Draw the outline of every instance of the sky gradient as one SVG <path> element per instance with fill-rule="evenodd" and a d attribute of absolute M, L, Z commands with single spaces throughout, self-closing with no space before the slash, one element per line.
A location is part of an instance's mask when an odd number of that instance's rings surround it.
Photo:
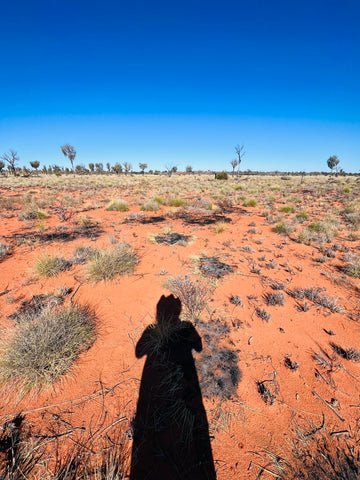
<path fill-rule="evenodd" d="M 38 159 L 42 165 L 57 164 L 68 166 L 69 162 L 61 153 L 60 144 L 71 143 L 77 151 L 76 164 L 130 162 L 137 171 L 139 162 L 147 163 L 149 168 L 163 170 L 167 164 L 176 165 L 180 171 L 190 164 L 194 169 L 231 169 L 230 162 L 235 156 L 234 145 L 244 144 L 246 152 L 241 168 L 245 170 L 327 171 L 326 159 L 336 154 L 344 171 L 360 172 L 360 0 L 303 0 L 221 0 L 164 1 L 124 0 L 41 0 L 1 2 L 0 27 L 0 55 L 2 67 L 0 78 L 0 155 L 11 148 L 19 152 L 21 166 Z"/>

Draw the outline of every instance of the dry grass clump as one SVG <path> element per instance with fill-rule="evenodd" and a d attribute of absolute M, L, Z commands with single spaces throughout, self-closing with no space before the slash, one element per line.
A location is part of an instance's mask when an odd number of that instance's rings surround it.
<path fill-rule="evenodd" d="M 267 305 L 273 306 L 277 305 L 282 306 L 284 305 L 285 299 L 284 294 L 280 292 L 275 292 L 273 293 L 266 293 L 264 296 L 265 299 L 267 303 Z"/>
<path fill-rule="evenodd" d="M 73 256 L 70 260 L 71 264 L 84 264 L 88 262 L 94 254 L 96 250 L 93 247 L 89 246 L 78 246 L 74 251 Z"/>
<path fill-rule="evenodd" d="M 17 325 L 2 342 L 0 352 L 0 385 L 8 387 L 11 392 L 16 392 L 20 399 L 31 391 L 37 392 L 44 387 L 52 385 L 68 372 L 81 353 L 89 348 L 96 339 L 97 331 L 97 318 L 93 310 L 87 305 L 76 305 L 60 306 L 54 308 L 46 307 L 40 310 L 35 316 L 25 315 L 20 319 Z"/>
<path fill-rule="evenodd" d="M 219 234 L 225 231 L 227 227 L 227 226 L 226 222 L 220 221 L 218 222 L 216 222 L 214 226 L 215 228 L 215 233 Z"/>
<path fill-rule="evenodd" d="M 17 480 L 30 478 L 36 468 L 40 465 L 44 455 L 44 449 L 46 441 L 43 439 L 35 438 L 32 434 L 30 426 L 24 421 L 25 417 L 20 414 L 0 426 L 0 478 L 3 480 Z"/>
<path fill-rule="evenodd" d="M 96 250 L 91 256 L 91 262 L 88 267 L 88 275 L 90 280 L 97 281 L 114 279 L 116 276 L 121 275 L 129 274 L 133 272 L 138 261 L 138 260 L 132 248 L 129 244 L 122 242 L 123 243 L 116 244 L 110 248 L 105 250 Z"/>
<path fill-rule="evenodd" d="M 249 198 L 251 199 L 248 199 L 243 202 L 243 206 L 246 207 L 256 207 L 257 205 L 257 201 L 253 198 Z"/>
<path fill-rule="evenodd" d="M 345 274 L 354 278 L 360 278 L 360 258 L 356 258 L 353 262 L 349 263 L 343 267 L 342 266 L 342 270 Z"/>
<path fill-rule="evenodd" d="M 206 308 L 211 297 L 212 291 L 208 286 L 203 284 L 198 281 L 194 281 L 187 275 L 183 276 L 174 276 L 168 279 L 165 285 L 165 287 L 178 297 L 185 308 L 185 317 L 187 317 L 194 321 L 200 319 L 202 311 Z"/>
<path fill-rule="evenodd" d="M 292 453 L 290 458 L 285 459 L 275 455 L 273 459 L 273 468 L 275 469 L 277 477 L 283 480 L 295 480 L 299 479 L 308 480 L 358 480 L 360 475 L 360 457 L 358 449 L 359 437 L 359 432 L 354 433 L 346 431 L 338 433 L 342 435 L 336 435 L 337 431 L 329 432 L 324 428 L 324 420 L 322 425 L 318 426 L 312 423 L 307 429 L 297 427 L 292 440 Z"/>
<path fill-rule="evenodd" d="M 337 298 L 333 296 L 329 296 L 321 293 L 326 289 L 319 287 L 318 288 L 313 287 L 301 288 L 286 292 L 291 296 L 296 299 L 307 299 L 311 301 L 316 305 L 329 309 L 332 313 L 343 313 L 343 307 L 337 304 Z"/>
<path fill-rule="evenodd" d="M 1 242 L 0 243 L 0 261 L 9 253 L 10 247 L 7 245 Z"/>
<path fill-rule="evenodd" d="M 276 233 L 283 235 L 289 235 L 294 231 L 294 227 L 289 223 L 284 222 L 280 222 L 275 226 L 273 227 L 273 231 Z"/>
<path fill-rule="evenodd" d="M 341 357 L 347 360 L 351 360 L 356 362 L 360 362 L 360 352 L 359 350 L 352 347 L 348 347 L 344 348 L 330 341 L 330 345 L 335 352 Z"/>
<path fill-rule="evenodd" d="M 36 263 L 34 268 L 36 273 L 43 277 L 53 277 L 57 275 L 57 274 L 70 268 L 71 263 L 67 261 L 62 257 L 56 255 L 52 255 L 45 253 L 39 257 Z"/>
<path fill-rule="evenodd" d="M 126 201 L 121 199 L 113 199 L 115 200 L 111 200 L 106 208 L 106 210 L 111 211 L 119 211 L 124 212 L 129 210 L 129 207 Z"/>
<path fill-rule="evenodd" d="M 181 198 L 177 197 L 173 197 L 169 199 L 168 204 L 169 206 L 176 207 L 180 207 L 186 205 L 187 205 L 188 202 L 185 200 Z"/>
<path fill-rule="evenodd" d="M 142 205 L 140 209 L 143 211 L 149 211 L 156 212 L 159 210 L 160 206 L 160 205 L 157 201 L 153 200 L 151 200 Z"/>
<path fill-rule="evenodd" d="M 45 219 L 49 218 L 49 214 L 43 210 L 40 209 L 36 203 L 31 203 L 27 205 L 26 205 L 24 209 L 20 212 L 19 217 L 20 220 L 28 220 Z"/>
<path fill-rule="evenodd" d="M 19 414 L 0 425 L 0 479 L 5 480 L 21 480 L 33 478 L 40 480 L 125 480 L 129 468 L 130 452 L 123 428 L 119 427 L 119 423 L 125 418 L 121 418 L 109 425 L 103 424 L 99 426 L 89 424 L 88 428 L 78 428 L 65 421 L 66 430 L 62 427 L 63 411 L 56 415 L 58 421 L 52 420 L 50 430 L 40 430 L 29 423 L 23 415 Z"/>

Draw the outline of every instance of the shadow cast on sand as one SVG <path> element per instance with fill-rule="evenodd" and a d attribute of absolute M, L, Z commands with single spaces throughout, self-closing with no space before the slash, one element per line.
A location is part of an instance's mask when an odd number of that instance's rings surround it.
<path fill-rule="evenodd" d="M 180 321 L 181 304 L 180 300 L 171 295 L 161 297 L 157 305 L 156 323 L 148 326 L 143 333 L 136 347 L 136 357 L 140 358 L 147 355 L 142 377 L 136 414 L 133 424 L 133 444 L 130 480 L 180 479 L 195 480 L 215 480 L 216 478 L 210 442 L 207 419 L 193 357 L 192 350 L 201 351 L 202 347 L 201 338 L 191 323 Z"/>

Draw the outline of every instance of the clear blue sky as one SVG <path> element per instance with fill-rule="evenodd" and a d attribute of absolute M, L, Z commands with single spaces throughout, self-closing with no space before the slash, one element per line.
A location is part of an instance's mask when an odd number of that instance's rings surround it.
<path fill-rule="evenodd" d="M 235 156 L 234 145 L 244 143 L 246 152 L 241 169 L 264 170 L 327 170 L 326 161 L 330 155 L 337 155 L 345 171 L 360 172 L 360 0 L 95 0 L 0 0 L 0 155 L 11 148 L 18 151 L 22 165 L 38 159 L 42 164 L 69 164 L 60 151 L 60 144 L 71 143 L 78 152 L 75 163 L 87 165 L 91 162 L 130 162 L 136 170 L 139 162 L 147 163 L 151 169 L 164 169 L 165 164 L 177 165 L 180 170 L 191 164 L 194 169 L 231 169 L 230 162 Z"/>

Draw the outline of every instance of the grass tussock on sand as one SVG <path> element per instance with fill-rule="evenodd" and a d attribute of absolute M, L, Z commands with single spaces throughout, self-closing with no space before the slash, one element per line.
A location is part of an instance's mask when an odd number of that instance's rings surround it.
<path fill-rule="evenodd" d="M 0 355 L 0 385 L 7 388 L 16 396 L 21 398 L 31 391 L 35 392 L 53 384 L 69 371 L 81 353 L 89 348 L 95 340 L 97 335 L 97 318 L 93 310 L 87 305 L 71 305 L 54 308 L 45 307 L 34 317 L 23 316 L 19 322 L 1 344 Z"/>

